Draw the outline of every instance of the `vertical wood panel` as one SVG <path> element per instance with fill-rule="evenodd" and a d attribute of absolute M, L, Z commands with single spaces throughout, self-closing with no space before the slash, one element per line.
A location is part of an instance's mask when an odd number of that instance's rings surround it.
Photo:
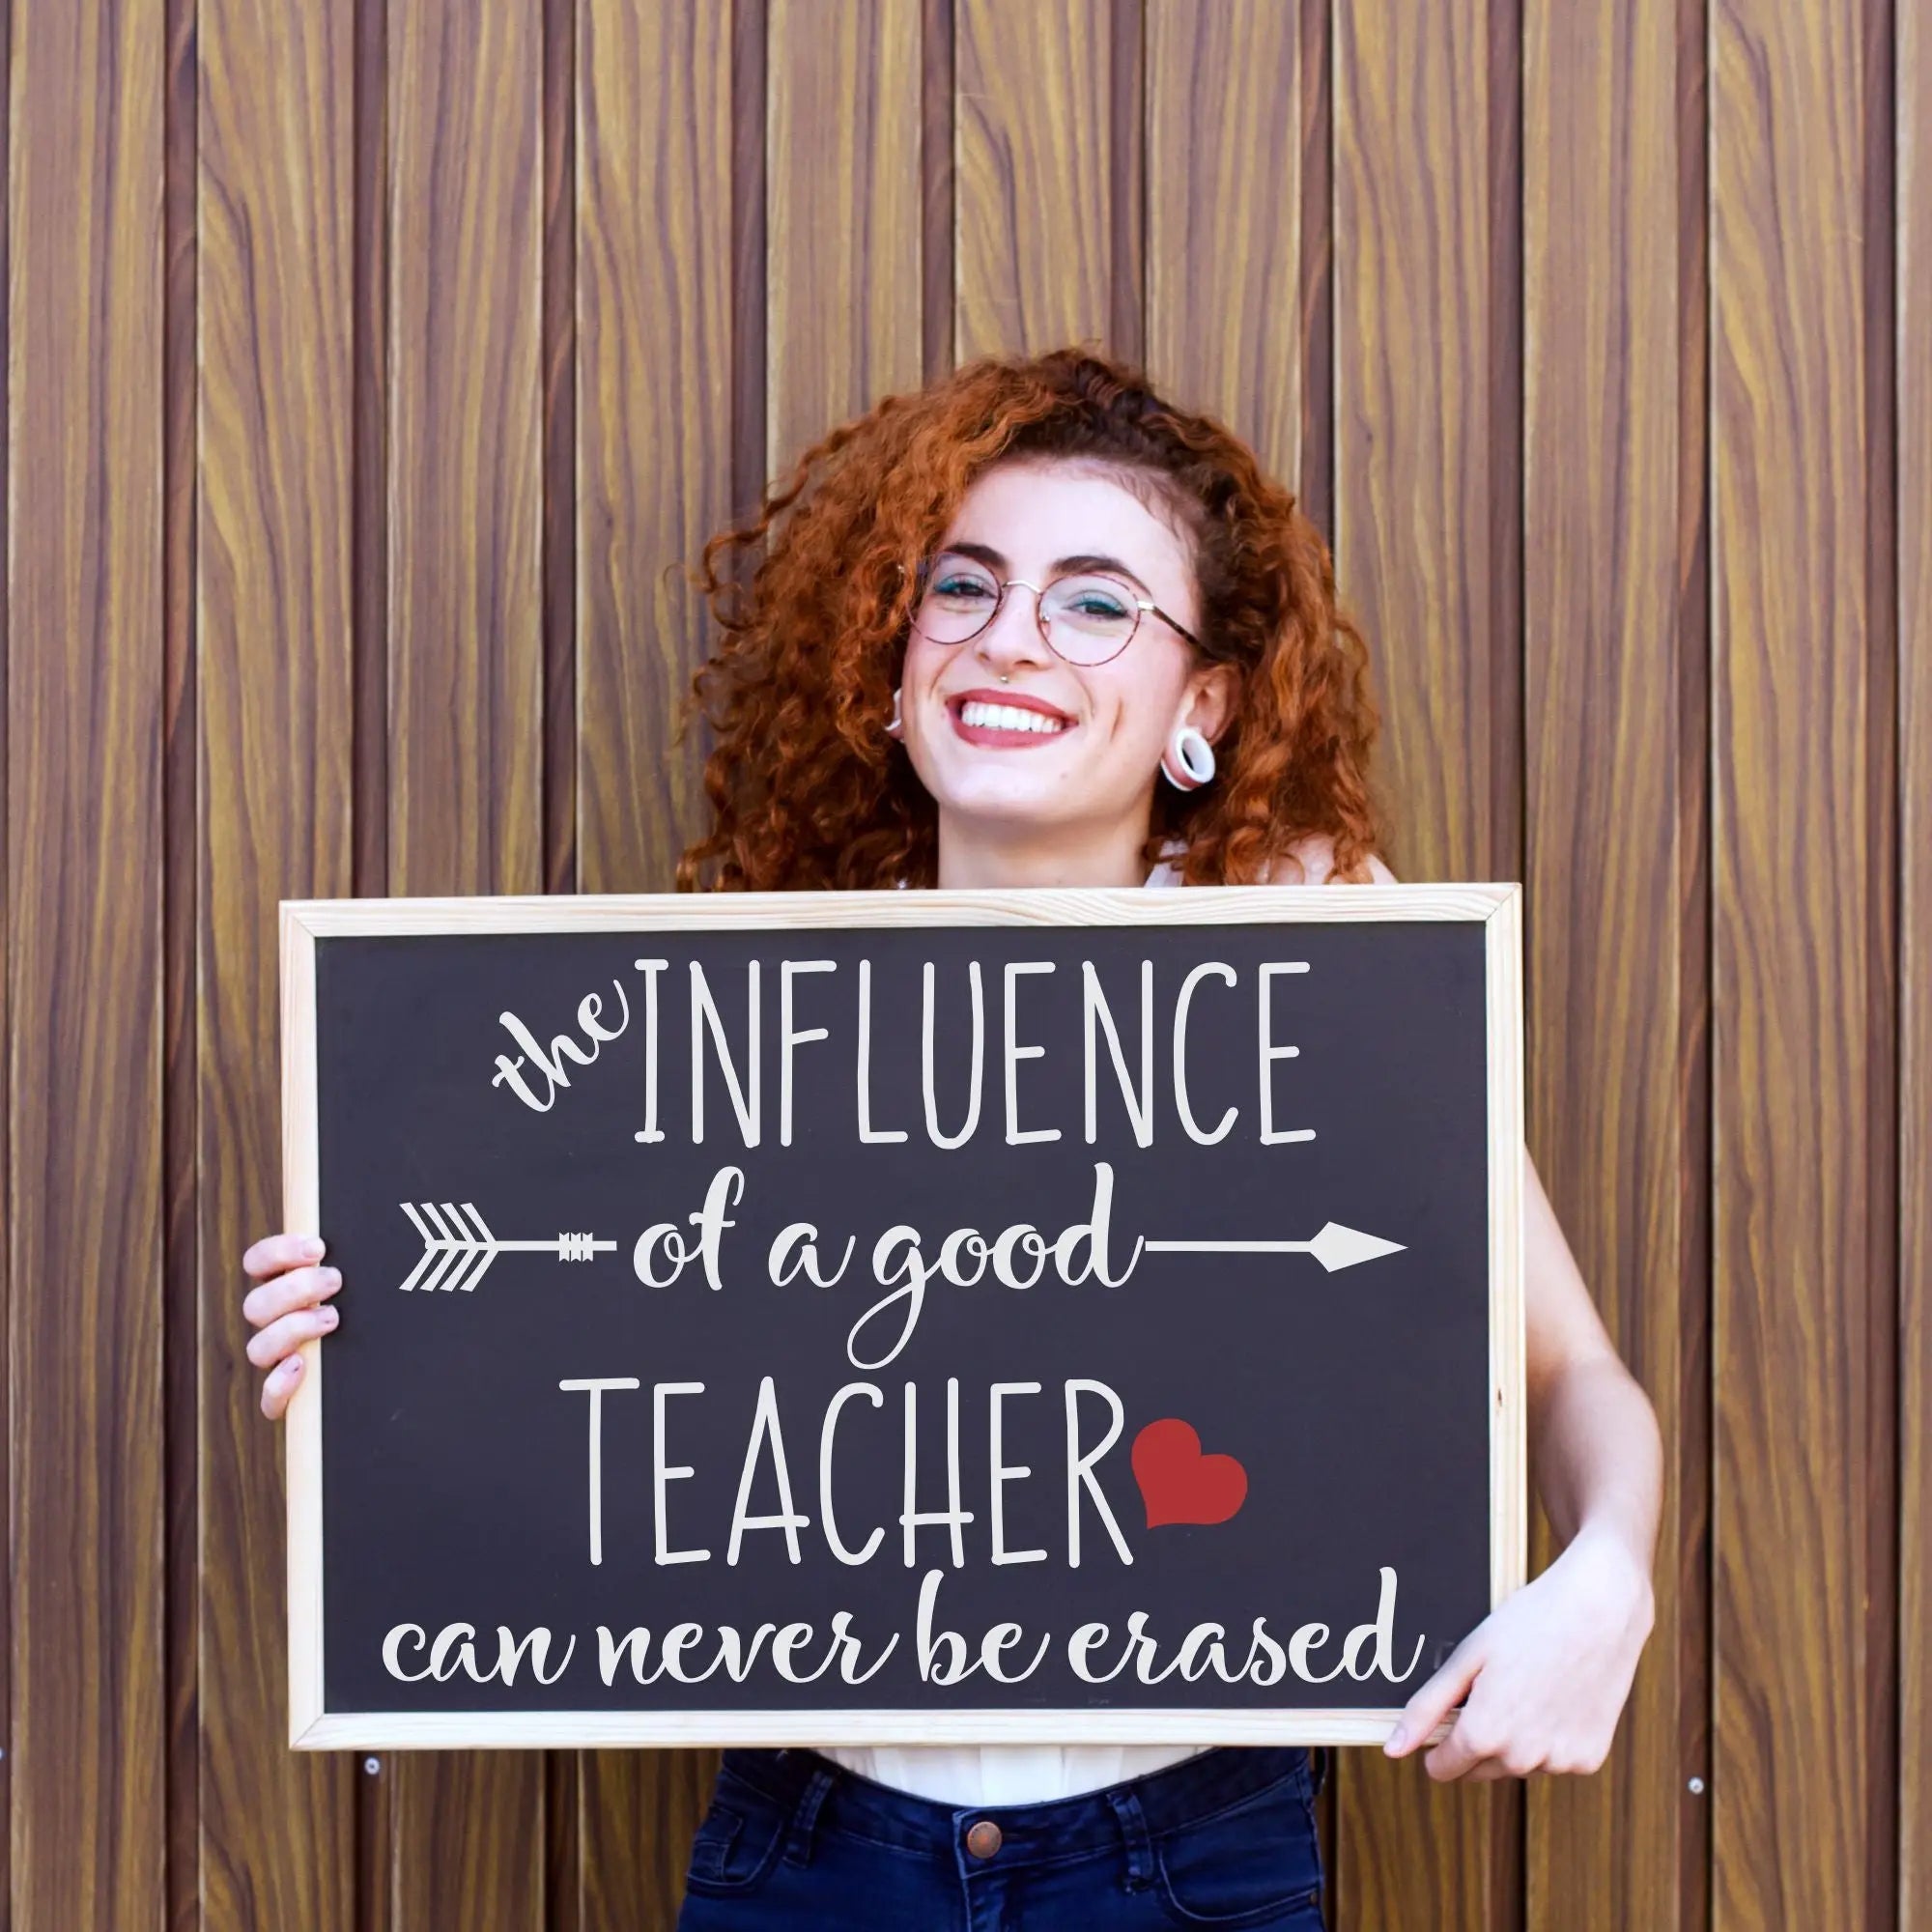
<path fill-rule="evenodd" d="M 12 1378 L 12 1894 L 18 1926 L 159 1928 L 164 1917 L 163 1597 L 160 1115 L 161 400 L 164 20 L 156 8 L 13 9 L 8 337 L 11 410 L 7 804 L 10 1167 L 7 1207 Z"/>
<path fill-rule="evenodd" d="M 1299 291 L 1302 270 L 1301 234 L 1300 14 L 1275 0 L 1151 0 L 1147 16 L 1148 351 L 1152 379 L 1220 417 L 1252 444 L 1264 467 L 1293 486 L 1300 473 L 1303 396 Z"/>
<path fill-rule="evenodd" d="M 1302 412 L 1297 466 L 1292 476 L 1302 507 L 1333 549 L 1335 424 L 1332 33 L 1329 0 L 1300 0 L 1301 30 L 1298 62 L 1300 74 L 1299 224 L 1300 271 L 1297 284 Z"/>
<path fill-rule="evenodd" d="M 541 152 L 542 18 L 530 0 L 480 9 L 462 0 L 391 0 L 389 34 L 389 399 L 390 874 L 394 893 L 535 892 L 541 880 Z"/>
<path fill-rule="evenodd" d="M 1683 1166 L 1679 1189 L 1680 1394 L 1675 1407 L 1676 1440 L 1665 1445 L 1680 1477 L 1671 1512 L 1680 1542 L 1674 1551 L 1661 1547 L 1658 1561 L 1673 1565 L 1680 1732 L 1679 1932 L 1707 1932 L 1711 1924 L 1712 1606 L 1711 1445 L 1714 1423 L 1712 1253 L 1711 900 L 1710 301 L 1707 0 L 1678 0 L 1676 116 L 1679 170 L 1678 587 L 1678 845 L 1680 973 L 1687 1029 L 1681 1064 Z"/>
<path fill-rule="evenodd" d="M 769 330 L 766 472 L 774 475 L 830 430 L 889 393 L 917 387 L 923 377 L 923 334 L 921 9 L 898 0 L 774 0 L 770 14 L 767 275 Z"/>
<path fill-rule="evenodd" d="M 196 534 L 202 820 L 198 882 L 199 1230 L 203 1290 L 200 1439 L 202 1916 L 209 1928 L 331 1932 L 353 1923 L 355 1760 L 288 1749 L 284 1517 L 280 1437 L 259 1412 L 260 1375 L 244 1358 L 240 1257 L 246 1244 L 280 1226 L 276 899 L 351 890 L 351 550 L 352 24 L 348 7 L 295 0 L 199 0 L 200 503 Z"/>
<path fill-rule="evenodd" d="M 955 0 L 956 355 L 960 361 L 992 353 L 1037 353 L 1088 337 L 1133 358 L 1142 353 L 1142 165 L 1139 0 Z"/>
<path fill-rule="evenodd" d="M 675 0 L 579 0 L 577 54 L 579 890 L 589 893 L 669 889 L 675 858 L 704 821 L 696 744 L 672 747 L 672 728 L 704 646 L 706 613 L 682 575 L 710 534 L 745 504 L 733 502 L 733 97 L 735 24 L 731 8 L 691 8 Z M 709 1751 L 608 1751 L 580 1754 L 580 1921 L 583 1932 L 667 1932 L 674 1920 L 689 1843 L 709 1794 L 718 1755 Z"/>
<path fill-rule="evenodd" d="M 542 15 L 534 4 L 478 8 L 463 0 L 390 0 L 388 39 L 389 245 L 388 250 L 389 891 L 399 894 L 535 893 L 542 884 L 541 285 Z M 394 1753 L 394 1932 L 540 1932 L 544 1924 L 544 1755 L 540 1750 Z"/>
<path fill-rule="evenodd" d="M 1353 0 L 1334 13 L 1335 474 L 1337 579 L 1375 653 L 1383 716 L 1382 782 L 1397 808 L 1390 861 L 1399 874 L 1420 878 L 1521 878 L 1518 585 L 1520 487 L 1517 419 L 1520 376 L 1514 351 L 1516 68 L 1521 53 L 1513 0 L 1446 8 L 1405 0 Z M 1338 1917 L 1343 1926 L 1487 1928 L 1510 1925 L 1520 1910 L 1520 1788 L 1434 1785 L 1417 1758 L 1393 1765 L 1370 1752 L 1344 1753 L 1339 1792 Z"/>
<path fill-rule="evenodd" d="M 1879 1897 L 1871 1865 L 1896 1813 L 1874 1673 L 1885 1669 L 1895 1585 L 1880 1545 L 1897 1499 L 1885 1428 L 1894 1390 L 1871 1345 L 1891 1317 L 1890 1214 L 1874 1215 L 1873 1181 L 1886 1174 L 1892 1016 L 1874 972 L 1889 973 L 1889 807 L 1867 789 L 1891 724 L 1880 655 L 1885 634 L 1866 576 L 1874 515 L 1866 465 L 1872 225 L 1864 201 L 1873 128 L 1862 7 L 1793 8 L 1767 0 L 1715 0 L 1712 17 L 1714 824 L 1714 967 L 1716 1422 L 1716 1921 L 1721 1926 L 1892 1923 L 1894 1874 Z"/>
<path fill-rule="evenodd" d="M 587 892 L 668 890 L 676 858 L 704 821 L 696 745 L 670 750 L 671 729 L 703 649 L 705 613 L 676 566 L 695 563 L 705 539 L 731 515 L 731 14 L 725 7 L 691 9 L 673 0 L 581 0 L 579 50 L 579 606 L 581 889 Z"/>
<path fill-rule="evenodd" d="M 1492 66 L 1511 45 L 1493 50 L 1485 27 L 1508 0 L 1481 8 L 1423 6 L 1418 0 L 1362 0 L 1337 11 L 1334 67 L 1337 557 L 1344 596 L 1365 622 L 1379 675 L 1385 728 L 1378 753 L 1401 810 L 1395 847 L 1415 878 L 1519 877 L 1519 824 L 1504 791 L 1520 787 L 1520 772 L 1509 689 L 1518 673 L 1513 575 L 1492 554 L 1517 520 L 1517 453 L 1496 435 L 1497 384 L 1520 379 L 1492 366 L 1507 320 L 1492 284 L 1498 227 L 1513 226 L 1511 176 L 1495 176 L 1489 153 L 1492 118 L 1506 111 Z"/>
<path fill-rule="evenodd" d="M 1687 1149 L 1680 1084 L 1682 1049 L 1704 988 L 1683 977 L 1679 897 L 1681 848 L 1678 590 L 1679 159 L 1676 141 L 1676 0 L 1600 0 L 1590 7 L 1530 0 L 1525 20 L 1525 737 L 1529 978 L 1537 1019 L 1529 1094 L 1530 1143 L 1582 1271 L 1626 1359 L 1651 1394 L 1667 1445 L 1678 1444 L 1683 1336 L 1697 1283 L 1679 1280 Z M 1657 1576 L 1657 1620 L 1608 1767 L 1600 1777 L 1540 1779 L 1529 1788 L 1527 1922 L 1556 1932 L 1665 1932 L 1679 1923 L 1679 1550 L 1682 1519 L 1675 1478 L 1667 1481 Z"/>
<path fill-rule="evenodd" d="M 197 1176 L 196 877 L 199 847 L 195 607 L 195 517 L 197 491 L 196 66 L 193 0 L 166 0 L 166 70 L 164 82 L 162 589 L 164 707 L 161 826 L 164 856 L 161 916 L 162 1039 L 163 1332 L 165 1418 L 161 1448 L 168 1500 L 164 1677 L 167 1829 L 164 1918 L 170 1932 L 197 1932 L 200 1860 L 198 1627 L 199 1510 L 196 1430 L 200 1287 L 195 1227 Z M 0 1897 L 6 1896 L 5 1861 L 0 1857 Z"/>
<path fill-rule="evenodd" d="M 577 372 L 576 0 L 543 0 L 544 137 L 543 396 L 545 450 L 543 553 L 545 889 L 567 893 L 577 889 Z M 553 1754 L 553 1767 L 574 1763 L 574 1754 Z"/>
<path fill-rule="evenodd" d="M 1900 1926 L 1910 1931 L 1932 1920 L 1932 1760 L 1922 1744 L 1932 1726 L 1932 20 L 1923 5 L 1904 5 L 1897 15 L 1897 494 L 1901 781 L 1900 1072 L 1901 1450 L 1900 1806 Z"/>
<path fill-rule="evenodd" d="M 956 179 L 955 134 L 956 123 L 954 0 L 920 0 L 923 28 L 921 71 L 921 184 L 922 199 L 923 377 L 929 381 L 955 366 Z"/>

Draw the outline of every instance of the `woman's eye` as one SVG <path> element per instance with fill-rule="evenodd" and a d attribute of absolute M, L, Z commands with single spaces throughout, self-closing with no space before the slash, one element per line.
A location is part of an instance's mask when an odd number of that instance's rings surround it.
<path fill-rule="evenodd" d="M 990 587 L 980 581 L 971 579 L 948 578 L 943 580 L 935 586 L 936 594 L 949 597 L 966 599 L 990 594 Z"/>
<path fill-rule="evenodd" d="M 1079 594 L 1072 608 L 1083 615 L 1104 618 L 1125 616 L 1128 611 L 1123 604 L 1103 592 L 1089 591 Z"/>

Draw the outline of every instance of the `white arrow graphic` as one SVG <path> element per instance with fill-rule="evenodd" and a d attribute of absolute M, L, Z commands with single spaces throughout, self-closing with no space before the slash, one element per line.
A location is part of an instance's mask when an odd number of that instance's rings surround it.
<path fill-rule="evenodd" d="M 500 1240 L 495 1237 L 472 1204 L 440 1204 L 421 1203 L 421 1214 L 412 1203 L 400 1204 L 423 1239 L 425 1252 L 408 1278 L 400 1286 L 402 1290 L 473 1290 L 497 1254 L 506 1251 L 549 1252 L 565 1261 L 587 1261 L 597 1252 L 615 1251 L 614 1240 L 598 1240 L 588 1234 L 564 1234 L 551 1239 Z M 446 1280 L 442 1278 L 453 1261 L 457 1264 Z M 424 1224 L 425 1213 L 437 1232 Z"/>
<path fill-rule="evenodd" d="M 1327 1270 L 1332 1271 L 1404 1250 L 1404 1245 L 1331 1222 L 1325 1223 L 1311 1240 L 1146 1240 L 1145 1247 L 1151 1252 L 1220 1253 L 1309 1253 Z"/>

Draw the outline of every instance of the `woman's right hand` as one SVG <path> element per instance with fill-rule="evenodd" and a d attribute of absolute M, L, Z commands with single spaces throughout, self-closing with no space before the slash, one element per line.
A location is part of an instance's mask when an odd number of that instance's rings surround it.
<path fill-rule="evenodd" d="M 242 1313 L 257 1331 L 247 1342 L 246 1353 L 252 1364 L 267 1371 L 261 1396 L 262 1410 L 271 1420 L 280 1419 L 300 1378 L 303 1364 L 298 1346 L 306 1340 L 330 1332 L 337 1324 L 339 1311 L 326 1302 L 342 1285 L 338 1269 L 320 1264 L 326 1245 L 317 1237 L 287 1231 L 256 1240 L 242 1255 L 242 1268 L 256 1283 L 244 1294 Z"/>

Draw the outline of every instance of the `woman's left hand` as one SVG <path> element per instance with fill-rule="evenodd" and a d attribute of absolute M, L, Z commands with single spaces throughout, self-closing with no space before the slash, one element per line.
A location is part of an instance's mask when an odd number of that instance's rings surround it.
<path fill-rule="evenodd" d="M 1466 1700 L 1450 1732 L 1424 1759 L 1435 1779 L 1520 1777 L 1533 1772 L 1592 1773 L 1605 1761 L 1655 1611 L 1648 1573 L 1617 1536 L 1584 1528 L 1548 1569 L 1509 1598 L 1467 1636 L 1437 1672 L 1413 1694 L 1384 1750 L 1394 1758 L 1411 1753 L 1460 1701 Z"/>

